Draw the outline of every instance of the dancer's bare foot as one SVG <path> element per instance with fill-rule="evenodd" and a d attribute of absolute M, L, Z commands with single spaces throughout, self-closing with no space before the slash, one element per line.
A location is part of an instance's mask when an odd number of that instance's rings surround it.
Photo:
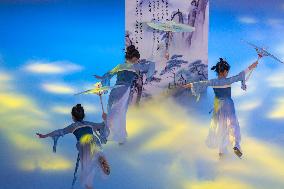
<path fill-rule="evenodd" d="M 233 149 L 235 154 L 240 158 L 241 158 L 243 154 L 242 153 L 239 149 L 240 148 L 234 147 Z"/>
<path fill-rule="evenodd" d="M 109 175 L 110 173 L 110 168 L 108 163 L 105 157 L 101 156 L 100 155 L 99 160 L 100 164 L 103 171 L 106 175 Z"/>

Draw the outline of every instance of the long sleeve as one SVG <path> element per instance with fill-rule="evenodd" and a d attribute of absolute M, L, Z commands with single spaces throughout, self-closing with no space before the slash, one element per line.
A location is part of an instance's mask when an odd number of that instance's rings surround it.
<path fill-rule="evenodd" d="M 73 132 L 74 128 L 74 124 L 72 124 L 62 129 L 59 129 L 54 131 L 49 134 L 50 135 L 48 136 L 52 138 L 54 143 L 53 146 L 53 152 L 56 153 L 56 151 L 57 143 L 59 138 L 64 136 L 65 135 Z"/>
<path fill-rule="evenodd" d="M 113 74 L 112 74 L 108 72 L 106 73 L 102 76 L 102 81 L 101 79 L 102 86 L 110 86 L 110 82 L 111 78 L 115 75 Z"/>
<path fill-rule="evenodd" d="M 194 95 L 197 99 L 197 101 L 199 100 L 201 93 L 205 91 L 209 85 L 209 81 L 208 80 L 206 81 L 193 82 L 192 85 L 191 90 L 193 97 Z"/>
<path fill-rule="evenodd" d="M 241 81 L 241 82 L 245 81 L 245 71 L 242 72 L 235 76 L 227 78 L 221 79 L 213 79 L 209 80 L 208 85 L 209 86 L 213 86 L 211 87 L 218 86 L 230 85 L 236 82 Z M 242 84 L 244 84 L 243 82 Z"/>
<path fill-rule="evenodd" d="M 246 90 L 245 77 L 246 72 L 244 70 L 237 75 L 229 78 L 219 79 L 215 79 L 203 81 L 195 82 L 192 83 L 191 91 L 193 95 L 197 97 L 197 100 L 199 100 L 200 96 L 200 94 L 206 90 L 208 86 L 215 87 L 219 87 L 233 84 L 233 83 L 241 81 L 242 83 L 242 89 L 245 90 Z"/>
<path fill-rule="evenodd" d="M 148 69 L 148 70 L 146 74 L 146 78 L 149 79 L 154 75 L 155 71 L 155 64 L 151 62 L 150 64 L 149 62 Z"/>
<path fill-rule="evenodd" d="M 250 72 L 253 71 L 248 68 L 244 71 L 246 75 L 250 73 Z"/>
<path fill-rule="evenodd" d="M 95 131 L 101 129 L 105 126 L 104 122 L 98 123 L 91 122 L 87 121 L 84 121 L 84 125 L 87 125 L 92 127 L 93 131 Z"/>
<path fill-rule="evenodd" d="M 108 127 L 105 125 L 108 125 L 104 122 L 101 123 L 102 126 L 99 130 L 98 128 L 99 135 L 98 135 L 102 144 L 106 144 L 107 143 L 107 139 L 110 133 L 110 131 Z"/>
<path fill-rule="evenodd" d="M 155 71 L 155 63 L 153 62 L 149 62 L 145 63 L 139 63 L 134 65 L 134 69 L 137 71 L 141 71 L 140 72 L 145 74 L 147 79 L 149 79 L 154 75 Z"/>
<path fill-rule="evenodd" d="M 114 76 L 115 75 L 119 72 L 126 70 L 131 70 L 133 69 L 133 65 L 129 63 L 122 63 L 124 64 L 119 64 L 114 68 L 110 71 L 106 73 L 102 76 L 102 80 L 101 82 L 103 86 L 110 86 L 110 81 Z"/>
<path fill-rule="evenodd" d="M 50 137 L 59 136 L 63 136 L 67 134 L 72 133 L 74 129 L 74 124 L 72 124 L 62 129 L 60 129 L 56 130 L 51 133 L 50 132 Z"/>
<path fill-rule="evenodd" d="M 242 83 L 242 89 L 245 90 L 246 90 L 245 79 L 246 72 L 244 71 L 241 72 L 237 75 L 229 78 L 219 79 L 215 79 L 209 80 L 208 85 L 209 86 L 213 86 L 211 87 L 217 86 L 221 86 L 230 85 L 236 82 L 237 82 L 241 81 Z"/>

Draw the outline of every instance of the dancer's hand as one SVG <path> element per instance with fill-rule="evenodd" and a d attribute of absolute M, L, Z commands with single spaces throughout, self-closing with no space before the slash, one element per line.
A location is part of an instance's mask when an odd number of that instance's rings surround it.
<path fill-rule="evenodd" d="M 102 77 L 97 75 L 93 75 L 95 78 L 100 80 L 104 78 Z"/>
<path fill-rule="evenodd" d="M 263 56 L 263 54 L 258 54 L 258 60 L 260 60 Z"/>
<path fill-rule="evenodd" d="M 254 63 L 250 66 L 249 67 L 250 70 L 255 69 L 257 66 L 259 62 L 259 60 L 264 56 L 262 54 L 258 54 L 258 58 L 255 63 Z"/>
<path fill-rule="evenodd" d="M 249 70 L 255 69 L 257 66 L 259 62 L 258 63 L 258 59 L 256 62 L 249 66 Z"/>
<path fill-rule="evenodd" d="M 192 88 L 192 83 L 189 83 L 185 85 L 182 85 L 183 88 Z"/>
<path fill-rule="evenodd" d="M 105 113 L 102 114 L 102 118 L 105 122 L 107 119 L 107 114 Z"/>
<path fill-rule="evenodd" d="M 47 136 L 43 134 L 37 133 L 35 134 L 40 138 L 46 138 Z"/>

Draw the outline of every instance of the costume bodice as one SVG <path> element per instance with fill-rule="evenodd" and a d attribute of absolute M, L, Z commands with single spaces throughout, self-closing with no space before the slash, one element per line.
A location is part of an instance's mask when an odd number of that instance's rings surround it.
<path fill-rule="evenodd" d="M 228 88 L 213 88 L 216 98 L 220 99 L 231 98 L 231 87 L 226 87 Z"/>

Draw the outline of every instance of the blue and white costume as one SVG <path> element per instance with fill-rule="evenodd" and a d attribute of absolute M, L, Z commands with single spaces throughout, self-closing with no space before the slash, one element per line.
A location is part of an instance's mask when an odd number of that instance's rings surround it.
<path fill-rule="evenodd" d="M 133 94 L 132 89 L 135 83 L 139 76 L 138 73 L 142 73 L 146 74 L 147 79 L 153 76 L 155 71 L 155 64 L 134 64 L 127 62 L 120 66 L 126 68 L 120 70 L 115 73 L 110 74 L 110 72 L 106 73 L 103 77 L 102 84 L 109 85 L 110 83 L 110 79 L 115 75 L 117 75 L 117 80 L 114 87 L 111 91 L 109 96 L 108 105 L 108 110 L 107 125 L 110 129 L 110 133 L 109 140 L 115 141 L 119 143 L 124 143 L 127 137 L 126 124 L 126 116 L 128 108 L 129 102 L 132 98 Z"/>
<path fill-rule="evenodd" d="M 99 161 L 99 157 L 103 156 L 102 148 L 102 144 L 105 144 L 107 140 L 106 139 L 108 135 L 109 131 L 104 122 L 102 123 L 96 123 L 85 121 L 78 121 L 73 123 L 65 128 L 53 131 L 50 135 L 54 141 L 53 151 L 56 152 L 57 140 L 67 134 L 72 133 L 74 134 L 77 140 L 77 144 L 76 146 L 79 153 L 80 162 L 81 168 L 81 172 L 80 179 L 83 186 L 87 186 L 91 187 L 93 186 L 93 182 L 95 175 L 104 175 Z"/>
<path fill-rule="evenodd" d="M 208 136 L 206 140 L 206 143 L 209 148 L 219 148 L 219 153 L 226 153 L 227 146 L 231 143 L 235 147 L 241 150 L 240 146 L 241 138 L 239 122 L 238 121 L 235 110 L 234 103 L 231 97 L 231 84 L 241 81 L 242 83 L 242 89 L 246 90 L 245 78 L 246 74 L 249 70 L 246 70 L 233 77 L 228 78 L 214 79 L 206 81 L 194 82 L 191 89 L 192 93 L 199 98 L 201 92 L 203 92 L 208 86 L 212 86 L 215 94 L 214 106 L 214 110 L 212 118 Z"/>

